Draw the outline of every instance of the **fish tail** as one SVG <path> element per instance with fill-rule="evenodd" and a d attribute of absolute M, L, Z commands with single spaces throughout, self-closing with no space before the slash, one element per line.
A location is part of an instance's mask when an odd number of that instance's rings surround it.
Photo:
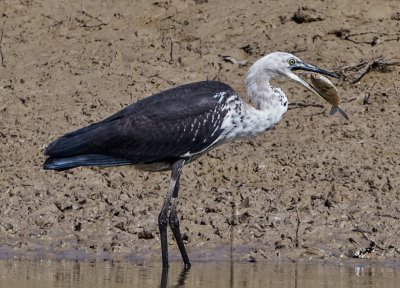
<path fill-rule="evenodd" d="M 337 106 L 338 110 L 343 117 L 347 120 L 349 120 L 349 118 L 345 112 L 343 112 L 345 111 L 340 108 L 338 107 Z"/>
<path fill-rule="evenodd" d="M 341 108 L 337 106 L 333 106 L 330 111 L 330 115 L 332 116 L 333 115 L 337 112 L 339 111 L 340 114 L 347 120 L 349 120 L 349 118 L 345 112 Z"/>

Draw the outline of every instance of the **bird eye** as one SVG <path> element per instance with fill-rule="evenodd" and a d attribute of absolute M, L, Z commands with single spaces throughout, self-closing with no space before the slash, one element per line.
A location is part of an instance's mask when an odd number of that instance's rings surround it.
<path fill-rule="evenodd" d="M 296 62 L 297 61 L 293 58 L 291 58 L 288 63 L 289 63 L 290 66 L 293 66 Z"/>

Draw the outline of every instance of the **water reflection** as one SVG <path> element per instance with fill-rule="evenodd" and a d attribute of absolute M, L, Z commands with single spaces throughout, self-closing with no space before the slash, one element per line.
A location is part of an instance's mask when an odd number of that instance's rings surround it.
<path fill-rule="evenodd" d="M 185 282 L 188 274 L 190 270 L 190 268 L 183 268 L 178 278 L 177 284 L 171 287 L 185 287 Z M 162 273 L 161 278 L 160 288 L 163 288 L 168 287 L 168 281 L 169 269 L 162 269 Z"/>
<path fill-rule="evenodd" d="M 0 265 L 0 287 L 28 287 L 32 288 L 39 287 L 43 288 L 52 287 L 157 287 L 277 287 L 281 288 L 346 287 L 399 287 L 400 279 L 400 267 L 386 267 L 370 265 L 366 262 L 361 265 L 343 266 L 334 266 L 318 264 L 283 264 L 224 262 L 194 262 L 190 270 L 186 269 L 182 270 L 181 262 L 172 263 L 169 270 L 162 270 L 160 263 L 145 263 L 141 264 L 126 262 L 82 262 L 47 260 L 30 261 L 8 260 L 1 260 Z"/>

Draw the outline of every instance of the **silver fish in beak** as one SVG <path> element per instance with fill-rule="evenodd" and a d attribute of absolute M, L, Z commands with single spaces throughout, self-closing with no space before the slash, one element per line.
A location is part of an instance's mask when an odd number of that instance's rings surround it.
<path fill-rule="evenodd" d="M 334 115 L 337 111 L 347 120 L 349 120 L 349 118 L 345 112 L 339 107 L 340 101 L 340 97 L 337 89 L 330 80 L 323 76 L 318 74 L 311 74 L 311 81 L 314 86 L 319 93 L 322 98 L 332 105 L 331 112 L 330 110 L 330 115 Z"/>
<path fill-rule="evenodd" d="M 311 75 L 311 81 L 313 85 L 311 85 L 297 75 L 292 73 L 288 76 L 293 80 L 301 84 L 305 87 L 311 91 L 316 95 L 332 105 L 330 115 L 334 115 L 338 110 L 342 116 L 347 120 L 349 120 L 349 118 L 345 112 L 339 107 L 340 101 L 340 97 L 337 89 L 330 80 L 321 75 L 326 75 L 335 78 L 339 77 L 333 73 L 324 70 L 312 65 L 302 62 L 298 62 L 290 67 L 291 71 L 302 70 L 316 73 Z"/>

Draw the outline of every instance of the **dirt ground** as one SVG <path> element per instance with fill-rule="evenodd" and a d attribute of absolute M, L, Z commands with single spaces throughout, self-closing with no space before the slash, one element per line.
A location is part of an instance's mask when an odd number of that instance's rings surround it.
<path fill-rule="evenodd" d="M 342 75 L 335 83 L 341 91 L 343 106 L 350 118 L 350 122 L 337 115 L 329 116 L 330 106 L 293 83 L 281 83 L 291 103 L 290 109 L 275 129 L 254 139 L 236 142 L 219 147 L 185 168 L 181 180 L 179 209 L 181 227 L 192 260 L 229 259 L 231 243 L 235 259 L 253 261 L 277 259 L 312 259 L 337 260 L 355 257 L 395 262 L 400 256 L 400 4 L 397 0 L 277 1 L 221 1 L 211 0 L 129 1 L 70 1 L 6 0 L 0 2 L 0 152 L 0 258 L 13 256 L 30 257 L 160 259 L 159 237 L 157 219 L 168 184 L 169 173 L 152 173 L 139 171 L 130 167 L 108 168 L 79 168 L 66 172 L 43 171 L 42 167 L 44 146 L 62 134 L 101 119 L 139 99 L 170 87 L 198 80 L 215 79 L 228 83 L 247 101 L 244 79 L 250 64 L 271 51 L 287 51 L 295 54 L 305 61 Z M 170 235 L 171 258 L 179 259 L 179 253 Z M 243 65 L 224 60 L 223 55 L 247 62 Z"/>

